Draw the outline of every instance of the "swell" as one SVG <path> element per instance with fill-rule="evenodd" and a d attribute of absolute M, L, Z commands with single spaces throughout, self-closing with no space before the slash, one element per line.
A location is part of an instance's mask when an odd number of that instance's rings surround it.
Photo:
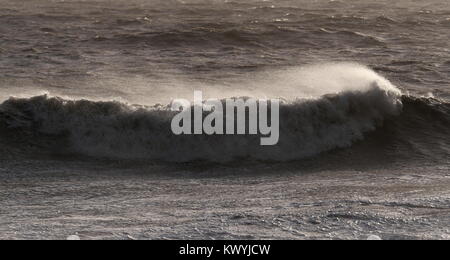
<path fill-rule="evenodd" d="M 225 29 L 223 25 L 209 24 L 203 24 L 184 30 L 174 30 L 162 32 L 158 31 L 150 32 L 126 33 L 117 33 L 110 36 L 93 37 L 93 42 L 109 44 L 130 45 L 138 43 L 154 47 L 165 48 L 169 46 L 173 47 L 198 46 L 206 47 L 212 44 L 220 46 L 230 46 L 251 47 L 260 46 L 261 44 L 269 46 L 282 44 L 279 39 L 283 39 L 283 45 L 301 42 L 306 45 L 308 41 L 304 39 L 317 38 L 325 42 L 337 42 L 349 44 L 356 46 L 383 46 L 387 44 L 384 39 L 374 36 L 351 30 L 339 30 L 327 29 L 317 30 L 316 24 L 307 30 L 301 28 L 297 28 L 293 22 L 283 22 L 283 25 L 277 25 L 279 22 L 275 22 L 260 23 L 256 26 L 229 25 Z"/>

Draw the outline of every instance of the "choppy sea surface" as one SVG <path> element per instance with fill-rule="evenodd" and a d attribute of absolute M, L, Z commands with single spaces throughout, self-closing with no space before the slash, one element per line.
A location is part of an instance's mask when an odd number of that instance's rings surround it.
<path fill-rule="evenodd" d="M 450 2 L 443 0 L 358 1 L 290 0 L 271 1 L 167 0 L 99 0 L 95 1 L 57 0 L 0 1 L 0 239 L 64 239 L 72 234 L 87 239 L 364 239 L 373 234 L 386 239 L 450 239 Z M 205 97 L 223 99 L 233 97 L 280 98 L 280 142 L 274 146 L 259 146 L 259 137 L 246 135 L 226 136 L 174 136 L 169 127 L 174 114 L 168 106 L 176 98 L 193 99 L 193 90 L 202 90 Z"/>

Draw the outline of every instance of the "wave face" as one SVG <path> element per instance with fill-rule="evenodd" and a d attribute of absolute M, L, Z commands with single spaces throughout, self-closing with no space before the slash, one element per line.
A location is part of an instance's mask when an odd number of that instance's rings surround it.
<path fill-rule="evenodd" d="M 280 104 L 280 139 L 276 146 L 260 146 L 260 135 L 174 135 L 171 130 L 171 121 L 177 112 L 170 111 L 169 105 L 142 106 L 116 102 L 99 102 L 87 100 L 72 100 L 44 95 L 27 98 L 10 98 L 0 105 L 0 159 L 17 154 L 77 154 L 105 158 L 184 162 L 200 160 L 219 162 L 246 159 L 269 161 L 287 161 L 313 157 L 328 151 L 350 147 L 354 153 L 369 159 L 382 154 L 390 158 L 447 160 L 450 149 L 449 137 L 450 119 L 450 107 L 448 103 L 432 98 L 420 98 L 402 95 L 401 91 L 387 80 L 368 68 L 354 64 L 325 64 L 270 74 L 269 78 L 261 82 L 264 91 L 277 83 L 277 92 L 295 93 L 298 98 L 284 101 Z"/>
<path fill-rule="evenodd" d="M 351 146 L 355 142 L 364 139 L 365 134 L 374 130 L 390 117 L 397 116 L 401 113 L 402 105 L 400 92 L 390 86 L 380 86 L 380 83 L 375 82 L 364 91 L 352 90 L 313 99 L 303 99 L 290 102 L 283 102 L 280 107 L 280 140 L 276 146 L 260 146 L 260 136 L 254 135 L 175 135 L 171 132 L 170 123 L 175 113 L 162 106 L 148 107 L 132 105 L 116 102 L 96 102 L 84 100 L 74 101 L 45 95 L 21 99 L 11 98 L 0 105 L 0 121 L 3 129 L 2 134 L 13 132 L 14 137 L 21 136 L 20 140 L 45 148 L 51 147 L 59 152 L 64 151 L 99 157 L 142 159 L 183 162 L 195 160 L 228 161 L 240 158 L 280 161 L 293 160 L 313 156 L 329 150 Z"/>

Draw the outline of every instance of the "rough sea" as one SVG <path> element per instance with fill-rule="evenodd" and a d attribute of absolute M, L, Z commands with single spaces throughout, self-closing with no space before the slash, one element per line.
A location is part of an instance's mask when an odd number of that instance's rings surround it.
<path fill-rule="evenodd" d="M 365 239 L 372 235 L 385 239 L 450 239 L 450 2 L 446 0 L 376 0 L 258 0 L 0 0 L 0 239 L 65 239 L 73 234 L 85 239 Z M 223 136 L 175 136 L 169 127 L 175 112 L 169 110 L 171 101 L 178 98 L 193 99 L 193 90 L 202 90 L 206 98 L 280 98 L 280 140 L 276 146 L 259 146 L 259 137 L 245 135 Z"/>

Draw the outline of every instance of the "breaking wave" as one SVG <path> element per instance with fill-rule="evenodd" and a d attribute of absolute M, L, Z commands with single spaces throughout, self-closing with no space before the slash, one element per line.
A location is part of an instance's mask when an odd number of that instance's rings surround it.
<path fill-rule="evenodd" d="M 18 135 L 31 137 L 29 141 L 39 145 L 40 136 L 45 136 L 47 140 L 57 140 L 59 145 L 66 144 L 61 149 L 92 156 L 149 159 L 171 161 L 209 160 L 218 161 L 226 161 L 238 158 L 250 158 L 268 160 L 292 160 L 312 156 L 332 149 L 351 146 L 354 142 L 363 139 L 365 133 L 375 130 L 386 117 L 398 115 L 401 109 L 401 100 L 398 92 L 381 88 L 376 84 L 366 91 L 351 91 L 321 97 L 321 98 L 282 103 L 280 109 L 280 140 L 277 145 L 270 147 L 259 146 L 259 136 L 241 135 L 213 136 L 199 135 L 187 135 L 175 136 L 171 131 L 170 124 L 174 113 L 167 107 L 148 107 L 132 105 L 116 102 L 94 102 L 86 100 L 72 101 L 57 97 L 39 96 L 23 99 L 12 98 L 4 102 L 0 107 L 1 122 L 3 131 L 13 131 Z"/>
<path fill-rule="evenodd" d="M 450 119 L 450 105 L 446 102 L 431 98 L 419 98 L 402 95 L 400 91 L 388 81 L 369 70 L 353 69 L 351 75 L 362 84 L 353 82 L 349 79 L 340 77 L 340 83 L 353 85 L 335 93 L 312 98 L 300 98 L 282 101 L 280 105 L 280 138 L 278 144 L 273 146 L 260 146 L 260 135 L 174 135 L 171 130 L 171 120 L 177 112 L 171 111 L 169 105 L 146 106 L 107 101 L 72 100 L 44 95 L 27 98 L 11 98 L 0 104 L 0 141 L 2 145 L 2 156 L 11 156 L 12 151 L 34 153 L 77 154 L 103 158 L 124 159 L 140 159 L 152 161 L 183 162 L 200 160 L 222 162 L 244 159 L 271 161 L 289 161 L 311 157 L 341 148 L 353 147 L 357 143 L 371 144 L 364 151 L 374 149 L 381 144 L 388 144 L 389 149 L 380 153 L 402 152 L 406 159 L 410 150 L 423 154 L 441 154 L 445 158 L 450 151 L 449 137 Z M 352 75 L 358 72 L 361 76 Z M 321 83 L 329 82 L 323 79 Z"/>

